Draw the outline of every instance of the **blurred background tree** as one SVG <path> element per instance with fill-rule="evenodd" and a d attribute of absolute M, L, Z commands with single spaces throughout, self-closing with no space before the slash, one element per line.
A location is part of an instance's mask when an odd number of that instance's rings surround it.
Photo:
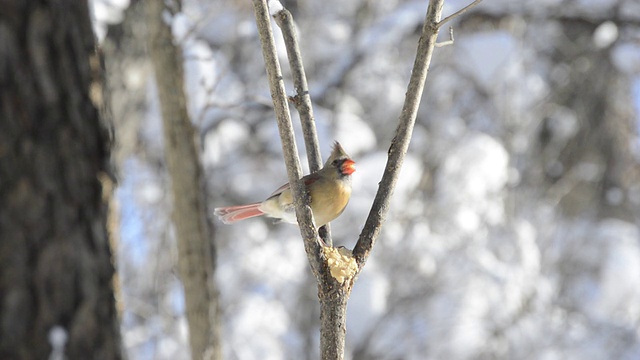
<path fill-rule="evenodd" d="M 640 356 L 640 275 L 638 147 L 638 109 L 640 105 L 640 7 L 634 0 L 517 2 L 488 0 L 454 21 L 455 44 L 436 49 L 412 143 L 382 236 L 351 295 L 347 335 L 348 357 L 356 359 L 493 358 L 633 359 Z M 184 358 L 187 341 L 182 288 L 175 273 L 176 253 L 169 218 L 169 201 L 157 93 L 144 47 L 144 27 L 138 1 L 93 1 L 98 24 L 113 23 L 97 29 L 103 35 L 118 143 L 114 155 L 122 178 L 115 197 L 119 207 L 119 266 L 123 287 L 123 338 L 131 358 Z M 334 243 L 352 248 L 377 188 L 407 82 L 426 1 L 322 1 L 284 1 L 297 22 L 324 157 L 333 139 L 338 140 L 357 162 L 352 199 L 344 214 L 333 223 Z M 200 134 L 210 203 L 219 206 L 259 200 L 287 180 L 250 2 L 189 0 L 171 19 L 176 41 L 183 49 L 189 112 Z M 218 270 L 223 316 L 223 358 L 251 359 L 316 358 L 318 343 L 316 290 L 309 271 L 297 228 L 256 218 L 240 225 L 217 227 Z M 467 4 L 464 0 L 446 1 L 445 16 Z"/>

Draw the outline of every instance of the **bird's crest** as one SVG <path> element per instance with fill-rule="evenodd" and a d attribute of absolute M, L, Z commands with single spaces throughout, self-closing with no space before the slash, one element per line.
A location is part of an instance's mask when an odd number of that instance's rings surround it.
<path fill-rule="evenodd" d="M 327 164 L 329 164 L 334 160 L 342 158 L 350 158 L 348 154 L 346 154 L 346 153 L 339 143 L 336 141 L 334 144 L 332 148 L 332 152 L 330 156 L 327 161 Z"/>

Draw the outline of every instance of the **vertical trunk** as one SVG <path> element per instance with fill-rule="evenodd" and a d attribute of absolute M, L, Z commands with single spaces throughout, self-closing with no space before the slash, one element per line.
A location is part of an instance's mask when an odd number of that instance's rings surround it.
<path fill-rule="evenodd" d="M 320 300 L 321 313 L 320 318 L 321 334 L 320 343 L 321 359 L 334 359 L 339 360 L 344 358 L 346 334 L 346 314 L 348 298 L 349 293 L 343 289 L 327 293 Z"/>
<path fill-rule="evenodd" d="M 64 356 L 70 359 L 121 359 L 119 335 L 112 285 L 114 271 L 105 224 L 107 211 L 103 198 L 101 179 L 105 179 L 110 144 L 108 133 L 95 106 L 102 102 L 99 64 L 86 2 L 69 0 L 28 2 L 20 0 L 8 0 L 0 6 L 0 103 L 0 359 L 45 359 L 55 356 Z"/>
<path fill-rule="evenodd" d="M 213 279 L 215 254 L 211 237 L 210 224 L 207 220 L 203 177 L 196 142 L 196 134 L 187 113 L 181 57 L 179 50 L 174 44 L 169 26 L 164 23 L 162 14 L 164 9 L 163 2 L 152 0 L 146 2 L 150 53 L 154 65 L 163 121 L 166 161 L 172 184 L 173 202 L 173 219 L 178 247 L 178 263 L 180 275 L 185 291 L 186 313 L 189 326 L 189 338 L 193 359 L 221 359 L 217 293 Z"/>

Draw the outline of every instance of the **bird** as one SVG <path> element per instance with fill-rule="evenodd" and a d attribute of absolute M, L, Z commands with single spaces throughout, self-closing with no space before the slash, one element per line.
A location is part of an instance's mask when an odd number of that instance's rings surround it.
<path fill-rule="evenodd" d="M 349 201 L 352 192 L 351 181 L 351 175 L 355 170 L 355 162 L 348 156 L 339 143 L 335 142 L 330 156 L 327 160 L 322 169 L 307 175 L 302 178 L 307 193 L 310 197 L 310 205 L 315 223 L 318 228 L 337 218 L 345 209 Z M 224 224 L 230 224 L 246 219 L 264 215 L 292 224 L 297 224 L 296 216 L 291 187 L 288 182 L 273 192 L 266 200 L 245 205 L 232 206 L 215 208 L 214 212 Z"/>

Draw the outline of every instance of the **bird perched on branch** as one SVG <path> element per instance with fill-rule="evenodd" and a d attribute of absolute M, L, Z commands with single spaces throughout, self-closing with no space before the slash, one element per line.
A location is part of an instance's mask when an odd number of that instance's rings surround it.
<path fill-rule="evenodd" d="M 355 163 L 345 152 L 338 142 L 335 142 L 332 153 L 326 162 L 323 168 L 302 178 L 306 190 L 310 197 L 310 204 L 316 226 L 323 226 L 337 217 L 343 212 L 351 196 L 351 175 L 355 170 Z M 264 201 L 245 205 L 216 208 L 213 213 L 218 216 L 223 223 L 228 224 L 245 219 L 264 215 L 297 225 L 296 216 L 290 184 L 288 183 L 278 189 Z"/>

